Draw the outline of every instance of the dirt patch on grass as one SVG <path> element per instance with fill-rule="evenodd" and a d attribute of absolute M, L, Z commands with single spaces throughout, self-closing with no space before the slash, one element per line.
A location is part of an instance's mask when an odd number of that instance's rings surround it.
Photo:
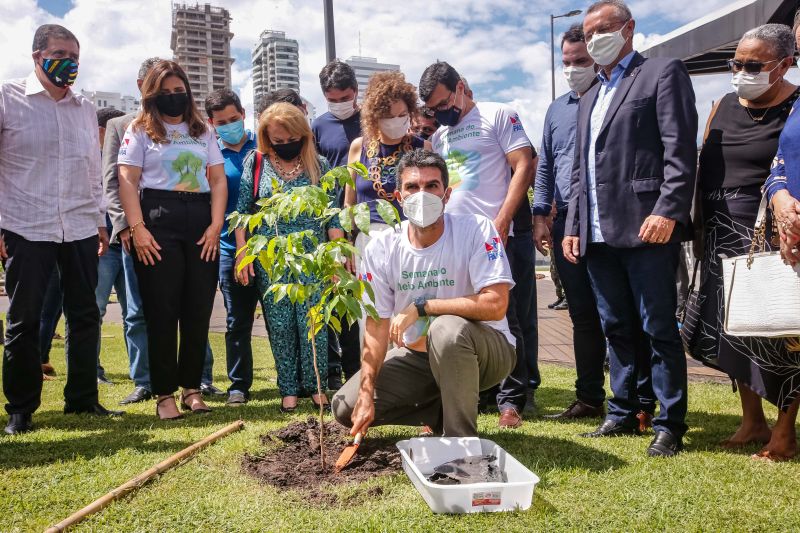
<path fill-rule="evenodd" d="M 324 471 L 320 462 L 318 421 L 311 416 L 307 421 L 294 423 L 261 437 L 262 443 L 269 449 L 258 455 L 245 454 L 242 464 L 243 470 L 263 483 L 282 489 L 294 489 L 318 496 L 326 503 L 335 503 L 338 499 L 335 495 L 319 490 L 328 484 L 333 485 L 349 482 L 361 482 L 380 475 L 393 474 L 401 471 L 401 459 L 394 442 L 387 439 L 371 438 L 364 439 L 351 463 L 339 473 L 334 472 L 334 464 L 343 449 L 352 440 L 347 429 L 332 421 L 325 424 L 325 451 L 326 463 Z"/>

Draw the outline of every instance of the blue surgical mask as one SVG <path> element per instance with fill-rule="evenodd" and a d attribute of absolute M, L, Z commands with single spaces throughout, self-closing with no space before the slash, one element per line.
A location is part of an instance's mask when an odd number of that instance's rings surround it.
<path fill-rule="evenodd" d="M 216 131 L 222 141 L 230 145 L 236 145 L 241 141 L 245 133 L 244 121 L 241 119 L 238 121 L 219 126 L 215 126 Z"/>

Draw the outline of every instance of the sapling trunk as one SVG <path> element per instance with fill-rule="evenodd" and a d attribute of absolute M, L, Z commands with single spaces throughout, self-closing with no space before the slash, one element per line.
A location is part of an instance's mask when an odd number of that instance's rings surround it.
<path fill-rule="evenodd" d="M 312 348 L 313 364 L 317 385 L 317 393 L 319 401 L 319 431 L 320 453 L 321 467 L 324 473 L 325 467 L 324 442 L 324 410 L 325 406 L 322 400 L 321 378 L 318 367 L 317 358 L 317 354 L 315 338 L 316 321 L 312 316 L 311 327 L 311 344 Z"/>

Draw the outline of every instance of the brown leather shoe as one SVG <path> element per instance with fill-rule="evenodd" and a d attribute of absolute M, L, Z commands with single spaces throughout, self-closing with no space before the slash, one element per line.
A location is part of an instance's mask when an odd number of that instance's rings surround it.
<path fill-rule="evenodd" d="M 568 420 L 584 418 L 605 418 L 605 410 L 603 405 L 597 406 L 592 406 L 576 399 L 563 412 L 553 415 L 547 415 L 544 417 L 552 420 Z"/>
<path fill-rule="evenodd" d="M 513 429 L 517 428 L 521 426 L 523 421 L 521 416 L 515 408 L 511 407 L 503 409 L 500 413 L 499 424 L 499 428 Z"/>
<path fill-rule="evenodd" d="M 49 363 L 42 363 L 41 366 L 43 374 L 53 377 L 56 376 L 56 372 L 53 366 Z"/>
<path fill-rule="evenodd" d="M 642 411 L 640 411 L 636 416 L 639 422 L 639 432 L 645 432 L 648 428 L 652 428 L 652 424 L 653 414 Z"/>

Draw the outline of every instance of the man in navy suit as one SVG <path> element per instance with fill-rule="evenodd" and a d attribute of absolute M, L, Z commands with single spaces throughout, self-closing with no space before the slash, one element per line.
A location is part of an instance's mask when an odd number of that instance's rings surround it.
<path fill-rule="evenodd" d="M 583 26 L 589 53 L 600 68 L 599 81 L 580 100 L 570 199 L 563 244 L 564 256 L 573 263 L 584 256 L 596 298 L 604 333 L 608 337 L 613 398 L 608 402 L 608 414 L 604 422 L 586 437 L 639 434 L 636 418 L 640 408 L 634 386 L 637 374 L 635 344 L 640 323 L 650 343 L 653 387 L 660 405 L 660 413 L 653 421 L 655 436 L 647 451 L 649 456 L 672 456 L 681 451 L 687 407 L 687 374 L 686 361 L 675 318 L 677 303 L 675 280 L 681 241 L 691 237 L 690 210 L 696 171 L 697 115 L 693 90 L 687 70 L 679 60 L 645 58 L 633 50 L 634 21 L 628 7 L 620 0 L 602 0 L 589 7 Z"/>

